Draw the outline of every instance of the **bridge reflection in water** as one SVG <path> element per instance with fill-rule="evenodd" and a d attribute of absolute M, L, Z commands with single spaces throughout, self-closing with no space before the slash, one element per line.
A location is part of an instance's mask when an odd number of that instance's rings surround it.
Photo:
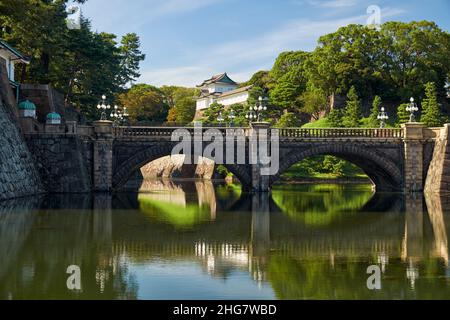
<path fill-rule="evenodd" d="M 274 190 L 272 194 L 242 194 L 238 188 L 213 185 L 205 181 L 182 182 L 161 181 L 147 183 L 146 192 L 138 194 L 97 194 L 91 197 L 81 195 L 55 196 L 0 203 L 0 299 L 38 298 L 101 299 L 170 298 L 189 299 L 217 298 L 342 299 L 372 298 L 377 299 L 450 298 L 450 270 L 448 266 L 448 235 L 450 200 L 438 197 L 428 197 L 425 202 L 421 195 L 373 194 L 370 187 L 333 186 L 293 187 Z M 82 291 L 72 292 L 66 289 L 66 270 L 69 265 L 80 265 L 82 272 Z M 366 288 L 367 266 L 378 264 L 383 272 L 382 291 L 371 291 Z"/>

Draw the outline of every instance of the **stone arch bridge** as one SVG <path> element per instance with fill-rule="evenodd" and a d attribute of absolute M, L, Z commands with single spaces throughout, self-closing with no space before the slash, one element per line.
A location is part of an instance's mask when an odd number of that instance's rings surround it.
<path fill-rule="evenodd" d="M 333 155 L 356 164 L 370 177 L 378 191 L 423 191 L 427 184 L 429 189 L 436 191 L 449 190 L 450 181 L 447 177 L 447 166 L 450 162 L 447 158 L 448 125 L 442 128 L 426 128 L 420 123 L 409 123 L 400 128 L 373 129 L 357 128 L 353 129 L 343 128 L 319 129 L 288 128 L 278 130 L 279 152 L 279 169 L 276 174 L 265 176 L 260 173 L 264 166 L 258 157 L 257 161 L 250 164 L 249 137 L 260 132 L 271 132 L 267 124 L 260 123 L 248 128 L 240 128 L 245 136 L 245 164 L 224 164 L 240 181 L 245 190 L 259 192 L 269 191 L 271 187 L 289 167 L 305 158 L 318 155 Z M 171 154 L 178 141 L 172 141 L 172 133 L 177 129 L 182 129 L 193 136 L 199 133 L 206 137 L 212 128 L 119 127 L 114 127 L 110 121 L 98 121 L 92 126 L 82 126 L 72 123 L 56 127 L 46 128 L 44 132 L 25 133 L 28 144 L 37 161 L 39 169 L 49 192 L 119 191 L 131 176 L 144 165 L 154 160 Z M 227 128 L 215 128 L 214 132 L 227 136 Z M 201 142 L 201 151 L 205 150 L 211 142 Z M 223 153 L 229 147 L 223 142 Z M 234 148 L 237 140 L 232 143 Z"/>

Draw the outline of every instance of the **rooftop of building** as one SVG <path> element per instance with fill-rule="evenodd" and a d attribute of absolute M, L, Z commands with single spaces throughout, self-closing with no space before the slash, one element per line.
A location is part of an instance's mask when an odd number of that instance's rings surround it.
<path fill-rule="evenodd" d="M 30 62 L 30 58 L 26 56 L 16 49 L 10 45 L 5 41 L 1 39 L 0 40 L 0 50 L 5 50 L 9 52 L 19 60 L 24 63 L 29 64 Z"/>
<path fill-rule="evenodd" d="M 251 85 L 243 87 L 233 90 L 222 93 L 218 92 L 208 93 L 210 92 L 202 92 L 201 96 L 198 98 L 201 99 L 206 98 L 212 96 L 213 96 L 216 98 L 220 98 L 230 96 L 244 92 L 249 91 L 253 86 Z"/>
<path fill-rule="evenodd" d="M 224 73 L 212 76 L 211 78 L 204 81 L 202 81 L 204 82 L 196 87 L 202 87 L 209 84 L 218 83 L 222 83 L 234 85 L 239 85 L 229 77 L 226 72 Z"/>

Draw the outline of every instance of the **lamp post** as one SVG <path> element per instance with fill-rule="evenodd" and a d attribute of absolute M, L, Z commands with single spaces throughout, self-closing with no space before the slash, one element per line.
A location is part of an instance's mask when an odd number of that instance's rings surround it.
<path fill-rule="evenodd" d="M 115 125 L 119 125 L 122 119 L 123 119 L 123 115 L 122 112 L 116 104 L 110 115 L 111 119 L 113 119 Z"/>
<path fill-rule="evenodd" d="M 127 110 L 127 107 L 124 107 L 123 110 L 123 120 L 125 124 L 128 124 L 128 120 L 129 114 Z"/>
<path fill-rule="evenodd" d="M 97 105 L 97 109 L 100 110 L 102 110 L 101 115 L 100 121 L 106 121 L 107 119 L 106 110 L 112 109 L 110 105 L 106 103 L 106 96 L 104 95 L 102 95 L 102 101 Z"/>
<path fill-rule="evenodd" d="M 222 125 L 222 124 L 224 121 L 225 120 L 222 114 L 222 112 L 219 112 L 219 114 L 217 120 L 219 123 L 221 127 Z"/>
<path fill-rule="evenodd" d="M 414 101 L 414 99 L 412 96 L 410 99 L 410 104 L 406 107 L 406 111 L 410 112 L 410 122 L 415 122 L 415 114 L 413 114 L 419 110 L 417 105 Z"/>
<path fill-rule="evenodd" d="M 260 96 L 258 100 L 258 102 L 255 106 L 251 107 L 246 117 L 250 122 L 254 119 L 258 120 L 256 121 L 258 122 L 262 121 L 261 120 L 262 113 L 268 109 L 267 106 L 267 98 L 264 98 Z"/>
<path fill-rule="evenodd" d="M 234 125 L 234 121 L 236 117 L 235 112 L 232 110 L 231 110 L 229 115 L 228 117 L 230 120 L 230 127 L 233 127 Z"/>
<path fill-rule="evenodd" d="M 383 106 L 381 109 L 381 112 L 379 113 L 377 118 L 380 122 L 380 127 L 381 129 L 385 128 L 386 124 L 386 122 L 389 118 L 389 117 Z"/>

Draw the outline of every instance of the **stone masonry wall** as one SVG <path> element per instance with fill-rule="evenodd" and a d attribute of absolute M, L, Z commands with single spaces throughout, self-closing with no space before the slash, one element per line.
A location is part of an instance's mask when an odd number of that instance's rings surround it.
<path fill-rule="evenodd" d="M 39 172 L 43 180 L 43 183 L 47 191 L 51 193 L 83 193 L 92 191 L 92 151 L 93 145 L 90 139 L 73 135 L 44 134 L 38 135 L 26 135 L 26 139 L 30 149 L 36 161 Z"/>
<path fill-rule="evenodd" d="M 6 107 L 0 94 L 0 127 L 2 131 L 0 134 L 0 201 L 7 199 L 15 198 L 33 195 L 40 193 L 44 191 L 41 185 L 39 175 L 34 165 L 34 161 L 30 153 L 14 118 L 10 111 Z"/>
<path fill-rule="evenodd" d="M 430 193 L 450 193 L 450 150 L 449 137 L 450 139 L 449 131 L 450 125 L 446 124 L 440 136 L 437 140 L 435 146 L 432 160 L 429 167 L 425 185 L 425 192 Z"/>

